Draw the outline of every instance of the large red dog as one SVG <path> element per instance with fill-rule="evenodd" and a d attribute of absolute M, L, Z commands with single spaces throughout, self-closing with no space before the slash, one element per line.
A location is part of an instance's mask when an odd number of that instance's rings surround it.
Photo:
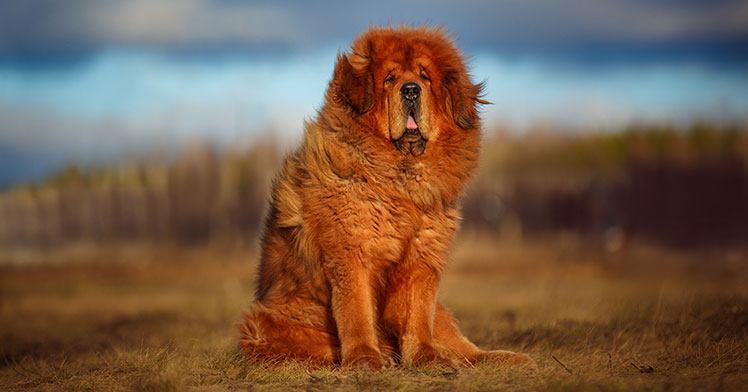
<path fill-rule="evenodd" d="M 273 360 L 294 359 L 317 363 L 380 368 L 388 361 L 412 365 L 443 364 L 472 364 L 480 361 L 535 366 L 530 357 L 510 351 L 481 351 L 461 334 L 452 315 L 437 302 L 438 286 L 448 250 L 460 220 L 458 201 L 467 180 L 471 179 L 479 157 L 480 121 L 476 106 L 487 103 L 481 99 L 482 84 L 472 84 L 462 56 L 441 28 L 412 28 L 371 28 L 355 40 L 349 53 L 339 54 L 324 103 L 315 119 L 306 124 L 303 145 L 287 158 L 273 188 L 271 205 L 266 219 L 256 303 L 241 325 L 240 348 L 252 358 Z"/>

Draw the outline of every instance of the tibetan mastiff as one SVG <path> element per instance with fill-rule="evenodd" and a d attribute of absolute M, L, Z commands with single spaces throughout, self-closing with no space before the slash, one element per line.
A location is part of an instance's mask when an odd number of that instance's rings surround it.
<path fill-rule="evenodd" d="M 331 364 L 378 369 L 388 364 L 421 365 L 470 365 L 479 361 L 535 367 L 530 357 L 508 351 L 482 351 L 463 336 L 451 314 L 436 299 L 448 251 L 459 224 L 459 199 L 467 181 L 471 178 L 478 163 L 481 125 L 477 105 L 488 103 L 481 99 L 482 84 L 472 83 L 463 58 L 450 38 L 441 28 L 425 27 L 371 28 L 354 40 L 350 53 L 339 53 L 321 110 L 306 126 L 302 146 L 288 157 L 274 182 L 271 202 L 266 219 L 255 304 L 241 324 L 240 348 L 251 358 L 272 361 L 292 359 L 323 365 Z"/>

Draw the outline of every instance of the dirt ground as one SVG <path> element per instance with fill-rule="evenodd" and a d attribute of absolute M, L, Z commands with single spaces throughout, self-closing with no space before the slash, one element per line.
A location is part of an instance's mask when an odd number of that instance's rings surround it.
<path fill-rule="evenodd" d="M 684 253 L 639 244 L 614 255 L 567 236 L 507 243 L 485 234 L 461 234 L 441 285 L 440 298 L 455 314 L 464 333 L 482 348 L 528 352 L 537 362 L 540 369 L 534 373 L 482 365 L 462 370 L 394 368 L 376 372 L 347 371 L 335 368 L 307 369 L 297 364 L 273 365 L 249 363 L 237 353 L 237 321 L 251 302 L 257 261 L 256 252 L 217 246 L 189 249 L 162 247 L 77 248 L 23 256 L 34 265 L 0 266 L 0 390 L 402 390 L 662 390 L 744 390 L 748 382 L 748 260 L 745 251 L 711 251 Z M 18 255 L 3 254 L 0 260 L 16 260 Z"/>

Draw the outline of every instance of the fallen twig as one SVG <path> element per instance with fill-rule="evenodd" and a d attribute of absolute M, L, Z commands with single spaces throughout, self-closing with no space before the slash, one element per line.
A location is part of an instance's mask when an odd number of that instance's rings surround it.
<path fill-rule="evenodd" d="M 652 373 L 654 372 L 654 368 L 651 366 L 643 366 L 637 365 L 632 362 L 629 363 L 641 373 Z"/>
<path fill-rule="evenodd" d="M 557 358 L 556 359 L 555 355 L 552 355 L 552 357 L 562 368 L 568 372 L 568 373 L 573 375 L 573 371 L 565 365 Z"/>

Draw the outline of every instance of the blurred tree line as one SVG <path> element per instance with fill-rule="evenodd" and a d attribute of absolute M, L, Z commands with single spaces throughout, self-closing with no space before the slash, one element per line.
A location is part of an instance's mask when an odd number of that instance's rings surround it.
<path fill-rule="evenodd" d="M 589 238 L 620 242 L 636 237 L 678 248 L 718 247 L 726 245 L 748 247 L 748 134 L 746 126 L 717 126 L 712 124 L 696 123 L 683 129 L 669 125 L 634 125 L 617 131 L 603 130 L 592 132 L 566 134 L 549 129 L 539 129 L 522 136 L 502 134 L 486 142 L 483 166 L 464 207 L 465 220 L 472 225 L 503 231 L 511 235 L 567 231 Z"/>
<path fill-rule="evenodd" d="M 499 236 L 516 237 L 559 231 L 572 232 L 590 238 L 616 237 L 618 242 L 634 237 L 679 247 L 748 245 L 748 133 L 744 127 L 694 124 L 682 130 L 672 126 L 636 125 L 624 129 L 577 133 L 566 133 L 540 127 L 524 134 L 498 132 L 485 140 L 480 171 L 464 199 L 464 226 L 497 232 Z M 46 249 L 73 243 L 166 242 L 182 244 L 201 244 L 218 241 L 244 246 L 254 244 L 260 227 L 272 178 L 282 158 L 278 148 L 269 143 L 257 143 L 253 148 L 223 151 L 204 145 L 193 145 L 173 159 L 145 159 L 106 168 L 83 169 L 72 165 L 42 183 L 18 186 L 0 194 L 0 247 Z"/>
<path fill-rule="evenodd" d="M 272 176 L 281 159 L 278 150 L 272 144 L 260 143 L 249 150 L 220 151 L 207 145 L 194 143 L 173 159 L 157 157 L 106 168 L 83 169 L 72 165 L 42 183 L 19 186 L 0 194 L 0 246 L 44 248 L 73 243 L 174 242 L 181 244 L 200 244 L 217 240 L 235 241 L 242 245 L 251 243 L 258 229 Z"/>

